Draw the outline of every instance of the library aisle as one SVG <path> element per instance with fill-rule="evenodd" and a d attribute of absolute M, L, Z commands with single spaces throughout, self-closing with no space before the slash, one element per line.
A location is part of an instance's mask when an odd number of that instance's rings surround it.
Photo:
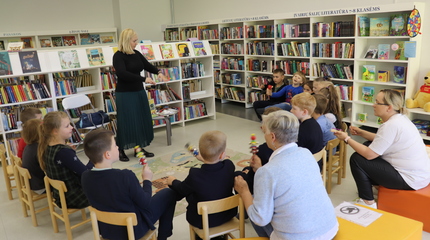
<path fill-rule="evenodd" d="M 244 119 L 248 117 L 252 118 L 252 108 L 247 116 L 242 114 L 244 110 L 243 106 L 239 107 L 240 112 L 235 109 L 235 105 L 228 103 L 216 108 L 228 114 L 217 112 L 216 120 L 204 119 L 188 123 L 185 127 L 177 126 L 173 126 L 172 145 L 167 147 L 164 127 L 155 130 L 155 138 L 148 150 L 158 155 L 170 153 L 183 149 L 186 142 L 197 144 L 200 136 L 203 132 L 210 130 L 219 130 L 224 132 L 228 135 L 227 144 L 227 148 L 244 153 L 249 153 L 249 137 L 251 133 L 255 133 L 260 144 L 264 141 L 259 122 L 252 120 Z M 43 240 L 47 239 L 52 240 L 64 240 L 66 236 L 63 223 L 59 223 L 60 233 L 53 233 L 51 220 L 48 211 L 37 214 L 39 226 L 35 227 L 32 226 L 30 217 L 24 218 L 22 214 L 21 206 L 14 190 L 14 200 L 8 200 L 4 185 L 4 178 L 0 175 L 0 240 L 18 240 L 22 239 Z M 333 184 L 333 189 L 330 195 L 334 207 L 344 201 L 353 201 L 357 196 L 356 187 L 349 170 L 348 170 L 346 179 L 343 180 L 341 185 Z M 174 220 L 174 235 L 169 239 L 176 240 L 189 240 L 189 229 L 188 224 L 185 219 L 185 214 L 177 216 Z M 93 239 L 91 224 L 87 224 L 72 231 L 75 240 L 86 240 Z M 116 162 L 115 168 L 123 168 L 130 165 L 133 161 L 137 162 L 136 158 L 132 157 L 132 149 L 125 152 L 130 156 L 131 162 Z M 256 235 L 248 219 L 246 222 L 246 237 L 252 237 Z M 87 162 L 87 159 L 82 152 L 78 155 L 83 162 Z M 423 239 L 430 240 L 430 233 L 423 232 Z M 75 216 L 77 220 L 80 216 Z"/>

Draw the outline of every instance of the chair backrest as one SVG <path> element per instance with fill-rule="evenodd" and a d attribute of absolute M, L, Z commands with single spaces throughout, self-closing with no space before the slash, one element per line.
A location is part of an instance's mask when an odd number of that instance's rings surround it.
<path fill-rule="evenodd" d="M 88 104 L 91 104 L 89 97 L 83 94 L 78 94 L 68 97 L 67 97 L 62 100 L 62 104 L 65 110 L 78 108 L 84 106 Z"/>
<path fill-rule="evenodd" d="M 326 148 L 323 148 L 320 152 L 313 154 L 314 157 L 317 162 L 321 160 L 323 165 L 321 170 L 321 174 L 323 182 L 323 186 L 327 185 L 326 184 L 326 180 L 327 162 L 327 153 Z"/>
<path fill-rule="evenodd" d="M 326 146 L 326 150 L 328 151 L 328 156 L 326 157 L 330 158 L 334 153 L 333 151 L 335 151 L 337 146 L 340 144 L 340 140 L 337 138 L 336 138 L 332 140 L 329 140 Z"/>
<path fill-rule="evenodd" d="M 22 166 L 22 162 L 21 158 L 20 158 L 17 156 L 12 154 L 11 156 L 12 160 L 14 163 L 14 165 L 17 165 L 21 167 Z"/>
<path fill-rule="evenodd" d="M 67 205 L 66 201 L 65 192 L 67 192 L 68 191 L 66 186 L 64 182 L 59 180 L 55 180 L 51 179 L 47 176 L 45 176 L 44 179 L 45 183 L 45 187 L 48 200 L 49 205 L 50 204 L 54 204 L 55 202 L 52 195 L 51 186 L 57 190 L 59 190 L 58 191 L 60 198 L 61 207 L 64 211 L 65 210 L 67 209 Z"/>
<path fill-rule="evenodd" d="M 137 226 L 137 218 L 135 213 L 110 212 L 100 211 L 90 206 L 89 208 L 90 212 L 93 230 L 95 239 L 98 240 L 100 239 L 100 235 L 97 221 L 103 222 L 109 224 L 121 226 L 127 226 L 128 238 L 130 240 L 135 240 L 133 226 Z"/>

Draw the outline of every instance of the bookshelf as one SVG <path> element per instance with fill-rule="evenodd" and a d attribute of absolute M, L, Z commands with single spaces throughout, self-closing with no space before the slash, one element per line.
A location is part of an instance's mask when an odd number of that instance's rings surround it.
<path fill-rule="evenodd" d="M 0 51 L 7 49 L 10 42 L 24 42 L 24 49 L 30 49 L 34 50 L 38 49 L 63 48 L 73 48 L 82 45 L 89 46 L 100 45 L 98 46 L 117 44 L 117 28 L 103 28 L 101 29 L 76 29 L 53 31 L 42 31 L 20 32 L 0 32 Z"/>
<path fill-rule="evenodd" d="M 331 10 L 319 10 L 303 12 L 293 12 L 261 16 L 253 16 L 238 18 L 209 20 L 202 23 L 183 23 L 164 26 L 166 30 L 177 27 L 176 29 L 206 26 L 215 31 L 218 25 L 220 56 L 220 68 L 214 68 L 216 96 L 221 98 L 223 102 L 233 101 L 242 102 L 246 108 L 251 107 L 253 101 L 265 96 L 253 82 L 271 78 L 271 70 L 276 66 L 281 67 L 286 71 L 286 77 L 290 79 L 294 71 L 301 70 L 311 80 L 323 75 L 329 75 L 338 88 L 341 95 L 341 103 L 345 116 L 344 121 L 359 126 L 378 127 L 377 119 L 373 114 L 372 104 L 361 100 L 363 87 L 373 87 L 375 93 L 384 88 L 399 89 L 405 93 L 405 98 L 411 98 L 423 83 L 419 68 L 422 40 L 422 35 L 412 38 L 405 36 L 362 36 L 359 27 L 360 19 L 364 17 L 371 18 L 389 18 L 394 15 L 405 14 L 409 16 L 414 7 L 418 9 L 422 18 L 421 25 L 425 17 L 425 4 L 418 2 L 406 2 L 401 3 L 363 7 L 353 7 Z M 396 50 L 390 50 L 389 59 L 365 58 L 369 47 L 384 44 L 393 44 L 413 40 L 416 44 L 416 57 L 403 60 L 395 59 Z M 430 120 L 430 113 L 418 109 L 408 109 L 410 119 L 417 119 Z M 369 81 L 363 80 L 363 65 L 375 65 L 375 81 Z M 395 65 L 407 69 L 404 83 L 393 82 Z M 229 99 L 229 95 L 224 95 L 224 89 L 242 90 L 245 96 L 244 100 Z M 232 86 L 230 82 L 222 80 L 227 74 L 236 75 L 241 77 L 242 83 Z M 378 81 L 377 76 L 379 70 L 389 71 L 389 82 Z M 271 51 L 256 54 L 255 47 L 259 45 L 269 45 L 275 48 Z M 360 113 L 368 113 L 368 118 L 366 122 L 361 122 L 357 119 Z M 232 69 L 229 64 L 240 66 L 242 60 L 244 64 L 242 69 Z M 263 61 L 267 64 L 267 71 L 263 70 L 261 66 Z M 422 135 L 424 139 L 430 140 L 430 137 Z"/>
<path fill-rule="evenodd" d="M 76 93 L 88 95 L 97 109 L 104 110 L 109 114 L 112 120 L 112 129 L 116 124 L 115 90 L 116 84 L 116 78 L 112 63 L 112 58 L 116 47 L 110 46 L 76 46 L 67 50 L 54 48 L 46 49 L 30 50 L 26 49 L 20 52 L 0 52 L 3 58 L 6 53 L 9 59 L 8 64 L 12 70 L 12 74 L 0 75 L 0 137 L 2 142 L 8 144 L 16 153 L 17 140 L 20 136 L 20 127 L 17 122 L 19 114 L 22 109 L 29 106 L 43 108 L 43 112 L 62 110 L 61 100 Z M 185 126 L 186 122 L 209 117 L 215 118 L 214 82 L 213 68 L 213 58 L 208 41 L 200 41 L 196 42 L 160 43 L 145 43 L 146 47 L 150 46 L 153 57 L 150 61 L 161 69 L 169 77 L 169 82 L 160 82 L 155 76 L 142 72 L 142 76 L 150 76 L 158 83 L 147 90 L 148 96 L 154 99 L 155 108 L 162 109 L 167 106 L 179 110 L 178 114 L 171 117 L 171 123 Z M 25 72 L 21 65 L 23 59 L 19 54 L 37 52 L 37 64 L 40 68 L 33 72 Z M 66 52 L 74 56 L 72 65 L 61 62 L 60 52 Z M 186 44 L 189 48 L 188 56 L 179 57 L 178 44 Z M 165 59 L 160 49 L 160 44 L 166 48 L 170 46 L 172 58 Z M 163 121 L 155 121 L 154 128 L 166 126 Z M 138 45 L 135 49 L 142 51 L 142 46 Z M 64 66 L 74 66 L 65 70 Z M 197 54 L 194 45 L 199 47 Z M 197 55 L 205 51 L 206 55 Z M 94 48 L 98 55 L 93 52 Z"/>

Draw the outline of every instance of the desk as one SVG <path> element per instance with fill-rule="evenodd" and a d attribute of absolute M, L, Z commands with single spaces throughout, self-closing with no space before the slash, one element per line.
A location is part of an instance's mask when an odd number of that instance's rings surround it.
<path fill-rule="evenodd" d="M 171 115 L 166 115 L 158 116 L 151 118 L 154 120 L 164 120 L 166 125 L 166 129 L 167 141 L 168 146 L 172 145 L 171 144 L 171 135 L 172 137 L 171 124 L 170 117 L 176 114 L 169 114 Z"/>

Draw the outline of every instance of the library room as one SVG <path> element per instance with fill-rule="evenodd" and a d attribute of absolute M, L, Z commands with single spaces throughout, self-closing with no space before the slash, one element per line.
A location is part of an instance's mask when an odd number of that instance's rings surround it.
<path fill-rule="evenodd" d="M 2 1 L 0 29 L 0 212 L 0 240 L 29 239 L 75 240 L 100 239 L 156 239 L 191 240 L 228 239 L 279 240 L 294 239 L 377 240 L 430 239 L 430 105 L 430 47 L 429 0 L 417 2 L 408 0 L 319 1 L 307 0 L 299 2 L 272 0 L 262 1 L 143 0 L 85 0 L 68 1 L 39 0 L 36 5 L 24 0 Z"/>

